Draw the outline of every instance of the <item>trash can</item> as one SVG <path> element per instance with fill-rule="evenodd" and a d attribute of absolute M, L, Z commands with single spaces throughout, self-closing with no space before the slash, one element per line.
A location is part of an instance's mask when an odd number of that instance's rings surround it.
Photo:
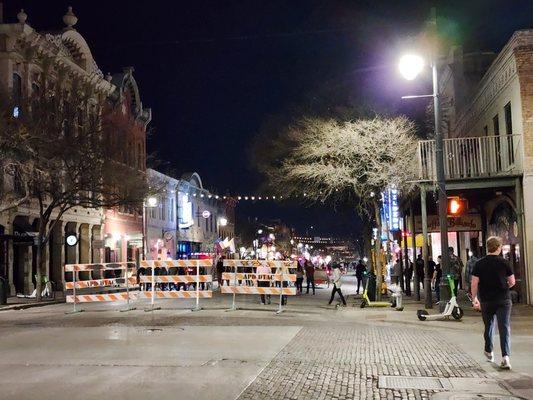
<path fill-rule="evenodd" d="M 0 305 L 8 304 L 7 303 L 8 289 L 8 285 L 7 281 L 4 277 L 0 277 Z"/>
<path fill-rule="evenodd" d="M 372 274 L 367 275 L 367 279 L 369 279 L 368 286 L 368 293 L 367 293 L 370 300 L 371 301 L 375 301 L 376 299 L 376 275 L 371 273 Z"/>

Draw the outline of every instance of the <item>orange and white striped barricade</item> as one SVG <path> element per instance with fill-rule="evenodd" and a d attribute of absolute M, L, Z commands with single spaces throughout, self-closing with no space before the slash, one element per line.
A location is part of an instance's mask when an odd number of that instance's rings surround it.
<path fill-rule="evenodd" d="M 72 282 L 65 282 L 65 291 L 72 290 L 72 295 L 66 294 L 66 303 L 73 303 L 73 312 L 75 313 L 83 310 L 77 310 L 77 303 L 127 301 L 127 311 L 132 310 L 130 307 L 130 299 L 135 297 L 135 293 L 130 293 L 130 285 L 137 286 L 135 262 L 117 262 L 115 263 L 68 264 L 64 265 L 64 272 L 72 272 Z M 117 288 L 121 289 L 125 289 L 125 292 L 111 293 L 88 293 L 78 294 L 77 289 L 86 290 L 95 289 L 100 291 L 104 288 Z M 117 277 L 109 278 L 104 276 L 106 271 L 115 271 L 117 270 L 124 271 L 121 277 Z M 91 279 L 83 280 L 79 279 L 79 272 L 89 272 Z M 98 278 L 93 277 L 95 273 L 100 273 Z"/>
<path fill-rule="evenodd" d="M 151 268 L 151 276 L 141 275 L 139 281 L 142 285 L 150 282 L 151 286 L 150 290 L 139 290 L 138 294 L 138 298 L 147 298 L 151 300 L 151 308 L 144 311 L 152 311 L 159 308 L 154 308 L 155 298 L 161 299 L 165 298 L 170 299 L 185 299 L 196 298 L 196 307 L 192 310 L 201 310 L 199 298 L 212 298 L 212 291 L 211 287 L 212 281 L 212 274 L 200 274 L 200 268 L 212 268 L 213 259 L 205 259 L 203 260 L 176 260 L 158 261 L 141 261 L 140 266 L 146 268 Z M 156 290 L 156 284 L 188 284 L 195 283 L 195 291 L 181 290 L 170 290 L 166 291 L 162 290 Z M 177 275 L 155 275 L 155 267 L 168 269 L 173 268 L 184 269 L 185 274 Z M 200 283 L 209 285 L 209 289 L 204 288 L 200 290 Z M 192 275 L 188 274 L 191 268 L 196 269 L 196 273 Z"/>
<path fill-rule="evenodd" d="M 221 286 L 221 293 L 226 293 L 233 294 L 232 306 L 229 310 L 237 310 L 236 301 L 236 294 L 275 295 L 279 295 L 279 303 L 278 314 L 283 311 L 282 304 L 283 296 L 292 295 L 296 295 L 296 290 L 294 283 L 296 280 L 296 274 L 291 273 L 291 269 L 295 270 L 297 266 L 296 262 L 290 261 L 244 260 L 233 260 L 229 259 L 224 261 L 225 268 L 232 268 L 234 272 L 224 272 L 221 280 L 234 283 Z M 270 268 L 271 274 L 257 273 L 256 271 L 258 266 L 266 266 Z M 259 286 L 258 282 L 265 281 L 269 282 L 269 286 Z M 254 272 L 238 272 L 238 268 L 246 269 L 250 269 Z M 279 286 L 274 285 L 279 282 Z"/>

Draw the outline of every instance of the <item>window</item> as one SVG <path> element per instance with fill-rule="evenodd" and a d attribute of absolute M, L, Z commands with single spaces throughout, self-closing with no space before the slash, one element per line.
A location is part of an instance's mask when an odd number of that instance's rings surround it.
<path fill-rule="evenodd" d="M 510 102 L 505 105 L 504 109 L 505 119 L 505 123 L 507 139 L 507 144 L 508 158 L 509 164 L 514 164 L 514 146 L 512 134 L 513 134 L 512 123 L 512 117 L 511 104 Z"/>
<path fill-rule="evenodd" d="M 164 221 L 165 219 L 166 221 L 166 206 L 167 201 L 166 197 L 162 197 L 159 205 L 160 215 L 160 219 Z"/>
<path fill-rule="evenodd" d="M 20 75 L 16 73 L 13 73 L 12 80 L 13 80 L 12 85 L 12 90 L 13 100 L 15 104 L 14 108 L 13 109 L 13 117 L 18 118 L 20 114 L 20 105 L 22 98 L 22 80 Z"/>
<path fill-rule="evenodd" d="M 174 198 L 171 198 L 170 201 L 169 215 L 169 219 L 172 223 L 174 220 Z"/>

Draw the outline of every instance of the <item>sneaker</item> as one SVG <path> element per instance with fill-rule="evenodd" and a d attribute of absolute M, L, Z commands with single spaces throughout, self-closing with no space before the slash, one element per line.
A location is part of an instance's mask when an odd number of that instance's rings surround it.
<path fill-rule="evenodd" d="M 488 362 L 494 362 L 494 353 L 492 352 L 488 352 L 484 351 L 484 354 Z"/>
<path fill-rule="evenodd" d="M 509 358 L 509 356 L 504 356 L 502 359 L 500 366 L 500 369 L 509 370 L 511 370 L 511 366 Z"/>

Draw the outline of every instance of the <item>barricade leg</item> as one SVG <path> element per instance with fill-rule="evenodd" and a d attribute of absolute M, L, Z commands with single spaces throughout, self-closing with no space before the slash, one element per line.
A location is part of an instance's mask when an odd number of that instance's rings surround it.
<path fill-rule="evenodd" d="M 192 311 L 199 311 L 202 309 L 199 304 L 199 286 L 200 282 L 199 273 L 199 263 L 197 263 L 196 270 L 197 268 L 196 281 L 196 304 L 195 308 L 192 309 Z"/>
<path fill-rule="evenodd" d="M 157 307 L 157 308 L 154 307 L 155 295 L 155 266 L 152 266 L 152 272 L 151 291 L 151 306 L 149 309 L 145 309 L 146 312 L 150 311 L 159 310 L 161 309 L 161 307 Z"/>
<path fill-rule="evenodd" d="M 124 312 L 130 311 L 136 309 L 136 307 L 131 307 L 130 304 L 130 300 L 129 281 L 128 269 L 128 265 L 126 262 L 125 275 L 126 286 L 127 298 L 127 305 L 126 309 L 122 310 L 119 311 Z"/>
<path fill-rule="evenodd" d="M 66 312 L 66 314 L 71 314 L 78 313 L 84 311 L 81 309 L 77 309 L 76 304 L 77 300 L 76 293 L 76 273 L 75 269 L 76 269 L 74 266 L 72 273 L 73 293 L 73 310 L 70 312 Z"/>
<path fill-rule="evenodd" d="M 236 305 L 236 294 L 234 291 L 232 299 L 232 304 L 230 309 L 226 311 L 234 311 L 238 310 L 237 306 Z M 234 267 L 234 277 L 233 286 L 236 287 L 237 279 L 237 267 Z"/>

